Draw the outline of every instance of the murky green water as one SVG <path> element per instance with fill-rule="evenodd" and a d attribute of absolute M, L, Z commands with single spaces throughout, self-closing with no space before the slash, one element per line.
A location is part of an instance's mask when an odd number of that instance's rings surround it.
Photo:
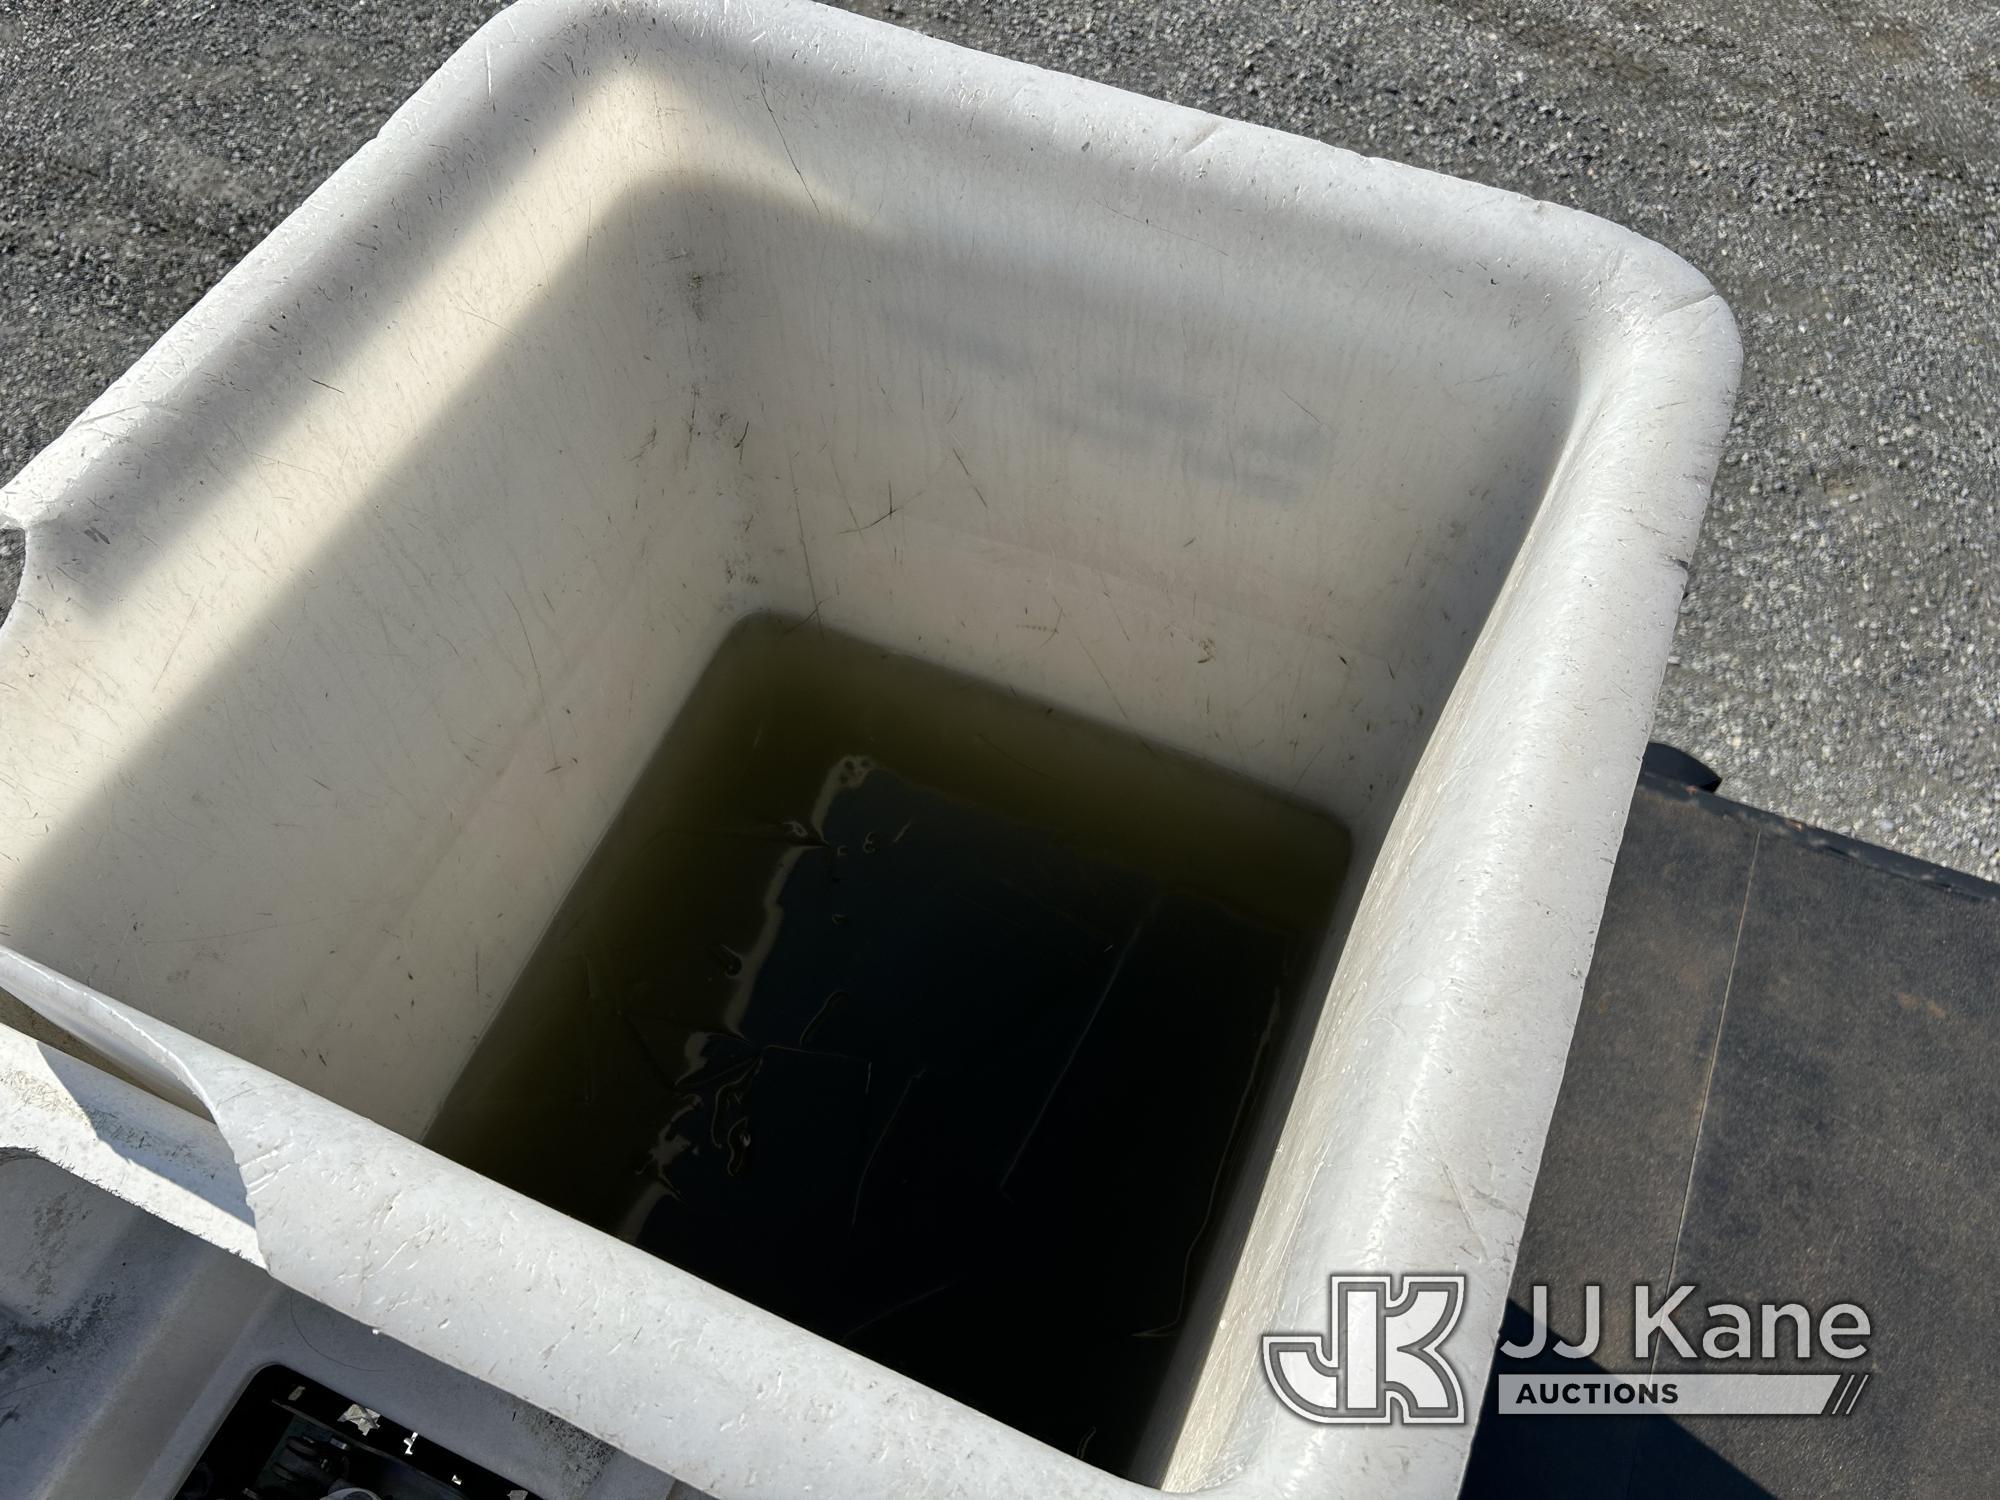
<path fill-rule="evenodd" d="M 718 653 L 440 1112 L 428 1142 L 449 1156 L 1094 1463 L 1124 1472 L 1172 1354 L 1249 1116 L 1316 954 L 1348 857 L 1347 835 L 1325 815 L 1197 762 L 974 681 L 821 630 L 767 617 L 740 626 Z"/>

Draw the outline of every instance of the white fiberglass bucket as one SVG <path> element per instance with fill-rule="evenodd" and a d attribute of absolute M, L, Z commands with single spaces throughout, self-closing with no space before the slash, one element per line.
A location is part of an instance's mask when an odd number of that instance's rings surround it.
<path fill-rule="evenodd" d="M 1340 958 L 1288 1100 L 1261 1127 L 1270 1171 L 1229 1213 L 1242 1249 L 1201 1292 L 1209 1339 L 1151 1441 L 1163 1484 L 1249 1495 L 1451 1493 L 1471 1428 L 1314 1426 L 1283 1411 L 1260 1375 L 1259 1333 L 1324 1325 L 1332 1271 L 1463 1271 L 1470 1287 L 1450 1353 L 1477 1402 L 1738 363 L 1732 320 L 1701 277 L 1665 250 L 1591 217 L 997 60 L 793 0 L 526 1 L 501 15 L 0 496 L 28 537 L 27 571 L 0 645 L 0 938 L 121 1007 L 10 960 L 8 989 L 214 1121 L 168 1109 L 207 1166 L 171 1170 L 17 1091 L 8 1139 L 266 1267 L 276 1279 L 721 1496 L 1002 1497 L 1144 1493 L 421 1150 L 420 1134 L 715 646 L 746 613 L 783 609 L 1131 729 L 1317 802 L 1353 829 L 1357 862 L 1327 950 Z M 36 1019 L 0 1034 L 22 1078 Z"/>

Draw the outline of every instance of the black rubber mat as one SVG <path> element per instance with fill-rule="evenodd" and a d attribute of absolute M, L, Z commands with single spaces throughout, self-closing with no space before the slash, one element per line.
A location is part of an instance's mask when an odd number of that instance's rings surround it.
<path fill-rule="evenodd" d="M 1604 1287 L 1599 1368 L 1632 1370 L 1631 1287 L 1694 1284 L 1692 1326 L 1710 1301 L 1858 1302 L 1873 1322 L 1866 1357 L 1846 1364 L 1819 1356 L 1788 1368 L 1870 1372 L 1864 1396 L 1845 1417 L 1497 1416 L 1489 1388 L 1463 1496 L 1954 1496 L 1993 1493 L 1993 1416 L 1984 1388 L 2000 1327 L 2000 888 L 1646 776 L 1635 796 L 1517 1266 L 1507 1337 L 1528 1332 L 1530 1286 L 1547 1284 L 1552 1332 L 1577 1338 L 1585 1283 Z M 1776 1368 L 1662 1359 L 1660 1370 Z M 1553 1368 L 1549 1357 L 1496 1361 L 1496 1372 Z"/>

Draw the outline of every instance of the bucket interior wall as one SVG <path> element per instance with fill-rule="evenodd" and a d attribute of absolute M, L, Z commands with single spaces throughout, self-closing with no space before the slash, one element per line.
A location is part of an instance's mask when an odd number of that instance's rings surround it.
<path fill-rule="evenodd" d="M 58 511 L 31 521 L 23 610 L 102 647 L 74 681 L 31 681 L 32 660 L 4 666 L 40 709 L 10 716 L 5 757 L 71 757 L 76 773 L 61 796 L 7 811 L 23 834 L 3 913 L 10 944 L 404 1133 L 422 1132 L 718 642 L 749 613 L 784 611 L 1053 702 L 1297 794 L 1353 830 L 1356 856 L 1322 966 L 1327 974 L 1390 815 L 1565 447 L 1578 377 L 1561 338 L 1512 330 L 1503 304 L 1438 313 L 1377 296 L 1394 250 L 1338 223 L 1272 225 L 1216 189 L 1213 232 L 1198 239 L 1150 225 L 1124 165 L 1093 173 L 1081 140 L 1013 121 L 1018 148 L 977 157 L 949 148 L 947 129 L 788 72 L 659 64 L 553 79 L 531 68 L 512 81 L 519 148 L 453 174 L 446 191 L 384 202 L 378 223 L 343 222 L 262 296 L 266 333 L 229 351 L 232 371 L 187 370 L 188 421 L 107 446 Z M 1060 150 L 1073 196 L 1048 193 L 1036 157 Z"/>

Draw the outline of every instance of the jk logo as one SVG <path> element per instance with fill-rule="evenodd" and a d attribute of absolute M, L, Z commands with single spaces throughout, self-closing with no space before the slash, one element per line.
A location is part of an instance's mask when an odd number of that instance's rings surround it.
<path fill-rule="evenodd" d="M 1463 1273 L 1402 1276 L 1399 1296 L 1392 1276 L 1379 1274 L 1335 1274 L 1330 1279 L 1330 1312 L 1328 1333 L 1268 1334 L 1262 1340 L 1264 1372 L 1284 1406 L 1307 1420 L 1324 1424 L 1457 1424 L 1466 1420 L 1463 1395 L 1457 1372 L 1438 1348 L 1461 1316 L 1467 1282 Z"/>

